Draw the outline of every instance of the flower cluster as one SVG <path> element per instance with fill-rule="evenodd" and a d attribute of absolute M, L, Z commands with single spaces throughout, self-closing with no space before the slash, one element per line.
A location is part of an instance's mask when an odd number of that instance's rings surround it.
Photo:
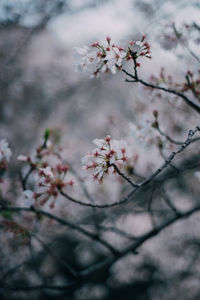
<path fill-rule="evenodd" d="M 93 142 L 97 147 L 91 152 L 82 158 L 83 169 L 87 171 L 95 180 L 102 182 L 104 175 L 108 173 L 110 168 L 112 173 L 115 172 L 114 165 L 115 163 L 119 167 L 128 160 L 130 156 L 130 152 L 128 148 L 127 142 L 123 140 L 118 141 L 116 140 L 112 140 L 108 134 L 104 139 L 95 139 Z"/>
<path fill-rule="evenodd" d="M 68 185 L 73 187 L 74 182 L 71 180 L 66 180 L 66 175 L 69 169 L 68 165 L 63 165 L 59 164 L 55 167 L 51 167 L 46 164 L 44 164 L 40 169 L 39 167 L 36 178 L 36 182 L 35 193 L 30 190 L 26 190 L 25 189 L 24 194 L 26 198 L 25 204 L 29 206 L 36 204 L 40 206 L 44 205 L 51 197 L 52 200 L 49 208 L 53 208 L 55 204 L 55 200 L 56 198 L 59 194 L 60 190 Z"/>
<path fill-rule="evenodd" d="M 198 70 L 198 75 L 196 76 L 195 77 L 194 73 L 189 70 L 188 69 L 186 76 L 185 75 L 186 81 L 182 86 L 182 90 L 180 91 L 184 92 L 191 91 L 195 97 L 199 99 L 200 97 L 200 70 Z"/>
<path fill-rule="evenodd" d="M 174 78 L 170 75 L 166 74 L 166 72 L 165 68 L 162 67 L 159 73 L 160 74 L 151 75 L 148 82 L 151 85 L 159 86 L 163 88 L 175 90 L 178 92 L 182 92 L 183 90 L 183 84 L 181 83 L 177 83 Z M 156 98 L 164 98 L 168 100 L 170 102 L 174 104 L 172 105 L 177 105 L 177 106 L 181 104 L 181 102 L 179 98 L 176 94 L 172 94 L 161 91 L 163 90 L 157 89 L 152 89 L 151 87 L 145 86 L 147 87 L 143 87 L 143 90 L 147 92 L 149 97 L 151 95 L 152 100 L 154 100 Z M 176 101 L 173 100 L 177 99 L 176 100 Z"/>
<path fill-rule="evenodd" d="M 26 228 L 15 221 L 11 219 L 6 219 L 8 220 L 3 220 L 3 222 L 2 223 L 5 231 L 12 232 L 15 238 L 23 238 L 24 242 L 27 242 L 28 240 L 29 234 L 27 228 Z"/>
<path fill-rule="evenodd" d="M 194 44 L 199 45 L 200 43 L 200 32 L 199 28 L 200 29 L 198 24 L 194 22 L 193 22 L 189 24 L 184 24 L 184 28 L 186 32 L 185 35 L 187 40 L 192 41 Z"/>
<path fill-rule="evenodd" d="M 0 163 L 8 161 L 6 162 L 9 162 L 10 158 L 12 154 L 12 153 L 8 145 L 8 142 L 4 139 L 3 138 L 0 142 Z"/>
<path fill-rule="evenodd" d="M 165 68 L 162 67 L 158 75 L 154 75 L 152 74 L 149 79 L 149 83 L 152 84 L 159 86 L 161 85 L 167 88 L 167 87 L 174 88 L 178 88 L 178 86 L 174 81 L 172 76 L 171 75 L 167 75 L 166 72 Z M 152 88 L 146 87 L 150 93 L 151 90 L 152 92 Z"/>
<path fill-rule="evenodd" d="M 76 64 L 77 70 L 90 73 L 92 77 L 99 77 L 100 73 L 109 72 L 109 71 L 113 74 L 122 68 L 124 62 L 131 59 L 136 59 L 140 56 L 144 56 L 150 58 L 150 48 L 149 44 L 145 41 L 145 37 L 144 35 L 140 41 L 130 41 L 129 45 L 128 45 L 127 49 L 123 49 L 123 48 L 115 44 L 111 44 L 111 38 L 107 37 L 107 43 L 105 46 L 100 44 L 96 42 L 90 45 L 90 47 L 86 46 L 80 47 L 74 47 L 77 53 L 80 61 Z"/>
<path fill-rule="evenodd" d="M 4 139 L 3 138 L 0 142 L 0 182 L 3 182 L 3 179 L 2 178 L 4 174 L 7 169 L 7 162 L 11 161 L 10 160 L 10 158 L 12 154 L 11 150 L 8 145 L 8 142 Z"/>
<path fill-rule="evenodd" d="M 130 126 L 131 134 L 133 134 L 134 138 L 135 138 L 139 141 L 143 142 L 148 145 L 147 146 L 151 145 L 155 143 L 159 135 L 155 131 L 150 122 L 148 120 L 141 125 L 135 125 L 134 123 L 130 123 L 129 126 Z"/>
<path fill-rule="evenodd" d="M 136 125 L 133 123 L 131 123 L 129 124 L 131 135 L 133 135 L 135 143 L 137 140 L 147 147 L 155 145 L 159 148 L 162 148 L 165 144 L 165 147 L 168 146 L 168 143 L 165 137 L 159 133 L 156 129 L 157 129 L 159 125 L 158 126 L 157 116 L 157 112 L 156 109 L 153 113 L 155 118 L 155 121 L 153 122 L 149 120 L 143 120 L 140 125 Z"/>
<path fill-rule="evenodd" d="M 20 154 L 17 158 L 20 161 L 29 165 L 29 168 L 23 179 L 22 178 L 24 189 L 24 195 L 26 199 L 24 203 L 28 206 L 34 205 L 41 206 L 47 203 L 50 203 L 50 208 L 53 208 L 55 204 L 55 201 L 61 190 L 67 186 L 73 186 L 74 182 L 68 176 L 69 166 L 63 163 L 61 154 L 62 150 L 59 145 L 59 144 L 54 141 L 54 131 L 47 129 L 45 132 L 43 141 L 41 145 L 37 148 L 35 153 L 32 157 Z M 35 174 L 34 180 L 30 180 L 30 182 L 34 188 L 34 192 L 26 188 L 27 182 L 32 174 Z"/>
<path fill-rule="evenodd" d="M 183 36 L 180 34 L 179 34 L 175 28 L 175 27 L 174 23 L 170 24 L 166 24 L 162 30 L 158 37 L 158 40 L 162 48 L 166 50 L 171 50 L 177 47 L 179 43 L 179 39 Z"/>
<path fill-rule="evenodd" d="M 151 58 L 150 51 L 150 46 L 148 42 L 146 40 L 145 42 L 146 36 L 144 35 L 140 41 L 131 41 L 130 40 L 128 49 L 129 49 L 127 58 L 130 59 L 134 57 L 135 59 L 139 57 L 139 56 L 144 57 Z"/>
<path fill-rule="evenodd" d="M 186 92 L 192 92 L 192 93 L 195 97 L 199 99 L 200 95 L 200 70 L 198 70 L 195 75 L 191 70 L 188 70 L 185 76 L 185 82 L 175 82 L 172 76 L 170 75 L 166 75 L 165 69 L 161 67 L 161 72 L 157 75 L 159 76 L 153 75 L 149 78 L 149 83 L 157 86 L 161 86 L 165 88 L 177 90 L 175 91 L 183 93 Z M 145 87 L 145 88 L 148 92 L 149 93 L 156 93 L 157 98 L 162 96 L 162 92 L 160 91 L 156 91 L 156 92 L 150 87 Z M 177 96 L 174 97 L 177 98 Z M 168 97 L 169 99 L 169 94 Z"/>
<path fill-rule="evenodd" d="M 186 24 L 184 22 L 182 25 L 177 28 L 177 26 L 173 23 L 166 24 L 162 30 L 162 31 L 158 36 L 158 40 L 162 48 L 166 50 L 171 50 L 175 48 L 179 45 L 186 46 L 187 48 L 191 46 L 191 44 L 196 45 L 194 44 L 199 45 L 200 43 L 200 36 L 199 25 L 194 22 L 190 24 Z"/>

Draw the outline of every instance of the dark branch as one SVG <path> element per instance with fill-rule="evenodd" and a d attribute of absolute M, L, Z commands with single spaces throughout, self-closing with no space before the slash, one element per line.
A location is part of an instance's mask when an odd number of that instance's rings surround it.
<path fill-rule="evenodd" d="M 126 82 L 140 82 L 141 84 L 150 88 L 157 89 L 164 91 L 168 93 L 173 94 L 182 98 L 186 104 L 187 104 L 197 112 L 200 113 L 200 106 L 191 101 L 187 96 L 182 93 L 175 90 L 162 87 L 152 84 L 149 83 L 143 80 L 138 78 L 137 73 L 134 75 L 131 74 L 124 69 L 121 70 L 125 73 L 125 74 L 131 78 L 133 79 L 131 80 L 126 79 Z"/>

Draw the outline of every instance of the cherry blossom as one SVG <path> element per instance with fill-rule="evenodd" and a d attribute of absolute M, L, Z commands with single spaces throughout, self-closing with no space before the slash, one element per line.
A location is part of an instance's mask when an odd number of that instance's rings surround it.
<path fill-rule="evenodd" d="M 28 207 L 33 205 L 35 204 L 36 196 L 36 195 L 33 191 L 29 190 L 25 190 L 23 193 L 25 197 L 25 201 L 24 202 L 25 206 L 29 206 Z"/>
<path fill-rule="evenodd" d="M 48 178 L 54 179 L 54 175 L 50 166 L 46 166 L 48 167 L 38 169 L 40 170 L 40 174 Z"/>
<path fill-rule="evenodd" d="M 135 42 L 136 41 L 130 41 L 129 44 L 129 57 L 131 58 L 133 54 L 135 58 L 138 58 L 140 56 L 144 56 L 148 58 L 151 58 L 150 53 L 150 45 L 145 40 L 146 36 L 143 36 L 141 40 L 139 42 L 139 40 Z"/>
<path fill-rule="evenodd" d="M 165 24 L 164 28 L 162 28 L 162 32 L 158 35 L 158 40 L 162 48 L 166 50 L 171 50 L 177 48 L 178 45 L 181 44 L 183 45 L 188 42 L 185 35 L 187 30 L 184 30 L 188 27 L 185 27 L 185 26 L 180 29 L 177 29 L 174 23 L 167 23 L 169 24 Z"/>
<path fill-rule="evenodd" d="M 35 205 L 39 206 L 43 205 L 49 201 L 51 198 L 51 202 L 50 207 L 53 207 L 52 202 L 54 203 L 61 189 L 65 188 L 67 185 L 72 186 L 73 186 L 74 182 L 70 179 L 66 180 L 66 176 L 69 169 L 70 168 L 66 165 L 59 164 L 54 167 L 50 166 L 45 163 L 44 164 L 41 168 L 37 169 L 36 168 L 35 183 L 34 192 L 30 190 L 25 190 L 24 193 L 25 198 L 26 196 L 26 201 L 23 203 L 27 206 Z"/>
<path fill-rule="evenodd" d="M 165 137 L 160 135 L 155 129 L 154 127 L 154 123 L 148 120 L 144 120 L 138 125 L 133 124 L 135 123 L 129 123 L 129 127 L 130 129 L 131 135 L 133 135 L 135 143 L 137 141 L 141 143 L 143 143 L 144 146 L 159 145 L 163 145 L 167 146 L 167 141 Z"/>
<path fill-rule="evenodd" d="M 109 71 L 113 74 L 117 73 L 117 68 L 119 68 L 122 66 L 122 62 L 123 60 L 126 56 L 126 52 L 121 48 L 114 45 L 110 45 L 110 41 L 111 40 L 107 39 L 108 43 L 107 47 L 101 46 L 97 43 L 91 44 L 90 48 L 87 46 L 79 47 L 81 48 L 77 47 L 73 48 L 78 52 L 76 53 L 80 56 L 80 60 L 76 65 L 77 70 L 80 71 L 91 73 L 91 77 L 98 77 L 101 71 L 101 73 L 103 73 Z"/>
<path fill-rule="evenodd" d="M 20 154 L 22 155 L 18 155 L 17 157 L 17 161 L 18 160 L 22 162 L 27 162 L 29 158 L 30 157 Z"/>
<path fill-rule="evenodd" d="M 12 154 L 11 150 L 8 145 L 8 141 L 7 143 L 6 139 L 2 139 L 0 142 L 0 162 L 6 161 L 9 162 L 10 160 L 10 158 Z"/>
<path fill-rule="evenodd" d="M 90 48 L 88 46 L 85 46 L 81 47 L 74 47 L 74 51 L 75 49 L 78 55 L 78 58 L 80 58 L 80 60 L 77 64 L 76 62 L 76 70 L 81 72 L 81 71 L 90 73 L 94 73 L 95 72 L 100 61 L 100 57 L 98 54 L 96 49 Z"/>
<path fill-rule="evenodd" d="M 74 47 L 77 53 L 79 61 L 76 64 L 76 70 L 90 73 L 92 77 L 99 77 L 101 73 L 110 72 L 113 74 L 116 74 L 117 70 L 121 70 L 125 62 L 133 58 L 133 54 L 135 60 L 140 56 L 144 56 L 150 58 L 150 48 L 149 44 L 145 40 L 146 37 L 144 35 L 140 41 L 131 41 L 126 50 L 120 46 L 111 43 L 111 38 L 107 37 L 106 41 L 107 45 L 101 45 L 97 42 L 90 45 L 90 47 L 86 46 L 80 47 Z"/>
<path fill-rule="evenodd" d="M 108 173 L 108 172 L 111 167 L 112 173 L 114 172 L 113 164 L 118 164 L 116 165 L 120 167 L 123 163 L 127 162 L 127 161 L 130 156 L 130 151 L 129 151 L 127 142 L 123 140 L 117 141 L 119 140 L 113 140 L 112 141 L 111 136 L 107 135 L 104 139 L 96 139 L 92 142 L 98 147 L 84 157 L 82 159 L 83 169 L 87 171 L 94 179 L 100 181 L 98 182 L 102 182 L 104 175 Z"/>
<path fill-rule="evenodd" d="M 123 60 L 126 56 L 126 52 L 121 48 L 114 45 L 111 46 L 106 48 L 106 52 L 105 57 L 104 64 L 101 70 L 102 73 L 108 71 L 110 71 L 114 75 L 121 66 L 122 68 Z"/>

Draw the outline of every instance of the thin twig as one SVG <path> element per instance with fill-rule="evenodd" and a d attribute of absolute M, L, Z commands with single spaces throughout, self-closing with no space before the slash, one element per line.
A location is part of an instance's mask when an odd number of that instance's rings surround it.
<path fill-rule="evenodd" d="M 199 100 L 197 101 L 200 101 L 200 98 L 198 94 L 195 89 L 194 85 L 192 84 L 188 75 L 186 75 L 186 78 L 188 86 L 192 92 L 195 98 Z"/>
<path fill-rule="evenodd" d="M 87 278 L 92 276 L 101 271 L 109 268 L 118 261 L 130 252 L 134 252 L 147 241 L 156 236 L 162 231 L 178 221 L 189 217 L 200 210 L 200 205 L 190 209 L 185 212 L 175 216 L 164 222 L 162 224 L 151 230 L 135 241 L 135 240 L 118 253 L 118 255 L 111 255 L 107 257 L 103 260 L 99 262 L 94 264 L 87 268 L 79 272 L 79 275 L 77 279 L 68 284 L 55 286 L 56 285 L 46 285 L 24 286 L 10 285 L 6 285 L 2 286 L 2 289 L 13 290 L 23 290 L 30 291 L 34 290 L 47 289 L 64 290 L 76 285 L 78 281 L 83 282 L 83 280 L 87 280 Z"/>
<path fill-rule="evenodd" d="M 200 131 L 200 128 L 198 127 L 196 127 L 196 129 L 194 131 L 192 130 L 189 131 L 188 136 L 186 140 L 177 150 L 172 152 L 169 157 L 168 157 L 160 168 L 159 168 L 151 175 L 142 182 L 141 181 L 140 186 L 143 186 L 149 182 L 153 179 L 169 165 L 176 155 L 180 153 L 187 147 L 188 147 L 191 142 L 192 138 L 197 131 Z"/>
<path fill-rule="evenodd" d="M 139 187 L 139 185 L 133 181 L 127 176 L 123 173 L 121 172 L 117 166 L 118 165 L 113 164 L 112 165 L 117 173 L 124 179 L 132 186 L 135 187 Z"/>
<path fill-rule="evenodd" d="M 22 187 L 23 190 L 26 190 L 27 187 L 26 187 L 28 179 L 34 170 L 36 168 L 32 166 L 30 168 L 24 177 L 23 177 L 21 173 L 19 174 Z"/>
<path fill-rule="evenodd" d="M 101 238 L 95 234 L 90 232 L 85 229 L 74 224 L 50 213 L 43 210 L 38 209 L 33 207 L 28 208 L 26 207 L 18 207 L 6 206 L 2 206 L 4 207 L 0 207 L 0 211 L 20 212 L 25 212 L 34 213 L 39 216 L 44 216 L 51 219 L 56 221 L 61 224 L 65 226 L 67 226 L 79 232 L 93 240 L 94 240 L 100 243 L 104 246 L 110 251 L 114 254 L 118 253 L 117 252 L 117 250 L 112 247 L 109 243 Z"/>
<path fill-rule="evenodd" d="M 185 148 L 189 146 L 191 142 L 193 137 L 197 131 L 200 131 L 200 127 L 196 127 L 195 131 L 191 130 L 189 131 L 188 136 L 184 143 L 175 151 L 173 151 L 161 166 L 152 174 L 141 182 L 136 184 L 135 185 L 131 180 L 131 185 L 133 185 L 134 184 L 134 189 L 125 197 L 121 199 L 120 200 L 110 204 L 94 204 L 81 201 L 70 196 L 62 190 L 60 190 L 60 194 L 69 200 L 77 204 L 88 207 L 105 208 L 107 208 L 119 205 L 124 203 L 128 201 L 138 189 L 144 186 L 150 182 L 169 165 L 176 155 L 182 152 Z M 123 173 L 123 179 L 125 175 Z M 125 177 L 127 181 L 128 178 Z"/>
<path fill-rule="evenodd" d="M 199 211 L 200 210 L 200 206 L 197 206 L 191 209 L 190 209 L 183 213 L 180 213 L 171 218 L 142 236 L 137 240 L 135 242 L 135 240 L 116 255 L 113 255 L 109 256 L 102 261 L 96 263 L 84 270 L 79 272 L 79 276 L 78 276 L 77 280 L 81 280 L 86 279 L 90 276 L 91 276 L 102 270 L 109 268 L 116 262 L 130 252 L 134 252 L 135 251 L 145 242 L 153 237 L 157 235 L 166 228 L 168 227 L 179 220 L 184 219 Z M 32 286 L 11 286 L 7 285 L 3 286 L 4 289 L 17 290 L 23 290 L 46 289 L 66 289 L 70 287 L 75 284 L 75 281 L 72 281 L 71 284 L 66 285 L 62 286 L 40 285 Z M 28 212 L 34 212 L 29 209 Z M 48 212 L 47 215 L 45 214 L 47 216 L 48 216 Z"/>
<path fill-rule="evenodd" d="M 150 87 L 148 88 L 158 89 L 164 91 L 168 93 L 173 94 L 182 98 L 185 102 L 187 104 L 197 112 L 200 113 L 200 106 L 191 101 L 187 96 L 182 93 L 172 89 L 167 89 L 169 88 L 162 87 L 152 84 L 149 83 L 143 80 L 138 78 L 136 72 L 136 75 L 133 75 L 125 70 L 126 69 L 122 69 L 122 70 L 125 74 L 131 78 L 133 79 L 131 80 L 126 79 L 125 81 L 128 82 L 130 82 L 134 83 L 135 82 L 139 82 L 145 86 Z"/>
<path fill-rule="evenodd" d="M 34 233 L 30 233 L 30 235 L 38 241 L 42 246 L 47 253 L 51 256 L 62 266 L 74 277 L 78 276 L 77 275 L 76 271 L 68 264 L 55 254 L 50 247 Z"/>
<path fill-rule="evenodd" d="M 180 213 L 176 208 L 171 200 L 164 187 L 163 185 L 161 188 L 162 193 L 163 197 L 163 198 L 168 206 L 171 208 L 174 213 L 178 216 Z"/>
<path fill-rule="evenodd" d="M 151 230 L 138 240 L 133 242 L 122 250 L 119 254 L 118 256 L 114 257 L 111 256 L 102 261 L 91 266 L 85 270 L 80 273 L 84 277 L 90 276 L 95 273 L 110 267 L 117 261 L 121 258 L 123 257 L 130 252 L 136 251 L 142 244 L 153 237 L 157 235 L 166 228 L 168 227 L 179 220 L 184 219 L 199 211 L 200 210 L 200 206 L 197 206 L 183 213 L 180 213 L 177 217 L 177 215 L 164 222 L 159 226 Z"/>

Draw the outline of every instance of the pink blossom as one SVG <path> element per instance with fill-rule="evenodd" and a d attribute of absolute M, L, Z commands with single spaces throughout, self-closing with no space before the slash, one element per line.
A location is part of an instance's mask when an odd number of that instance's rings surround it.
<path fill-rule="evenodd" d="M 136 60 L 139 56 L 143 56 L 151 58 L 150 53 L 150 48 L 149 44 L 145 41 L 145 37 L 144 35 L 140 41 L 131 41 L 126 49 L 122 48 L 122 47 L 115 44 L 111 44 L 111 38 L 107 36 L 106 41 L 107 45 L 101 45 L 97 42 L 91 44 L 90 47 L 86 46 L 80 47 L 75 47 L 79 60 L 76 64 L 76 70 L 90 73 L 91 77 L 99 77 L 101 73 L 110 72 L 113 74 L 116 74 L 117 70 L 121 70 L 125 62 L 133 58 L 133 53 Z M 139 63 L 136 64 L 139 66 Z"/>
<path fill-rule="evenodd" d="M 83 169 L 89 173 L 94 179 L 99 181 L 100 183 L 102 180 L 104 175 L 108 173 L 110 168 L 111 168 L 113 174 L 114 169 L 113 168 L 113 164 L 117 164 L 119 166 L 125 162 L 127 161 L 130 156 L 130 152 L 128 148 L 127 142 L 123 140 L 117 141 L 119 140 L 112 140 L 112 138 L 108 135 L 103 139 L 95 139 L 93 142 L 97 147 L 84 157 L 82 159 Z"/>
<path fill-rule="evenodd" d="M 109 71 L 113 74 L 117 73 L 117 69 L 122 67 L 124 59 L 126 58 L 127 52 L 121 47 L 119 47 L 113 44 L 112 46 L 110 43 L 111 39 L 107 37 L 107 45 L 105 46 L 98 43 L 93 43 L 90 47 L 86 46 L 80 47 L 76 47 L 74 48 L 79 56 L 79 60 L 76 64 L 76 68 L 78 71 L 82 71 L 87 72 L 91 74 L 91 77 L 97 77 L 101 74 L 99 73 L 109 72 Z"/>

